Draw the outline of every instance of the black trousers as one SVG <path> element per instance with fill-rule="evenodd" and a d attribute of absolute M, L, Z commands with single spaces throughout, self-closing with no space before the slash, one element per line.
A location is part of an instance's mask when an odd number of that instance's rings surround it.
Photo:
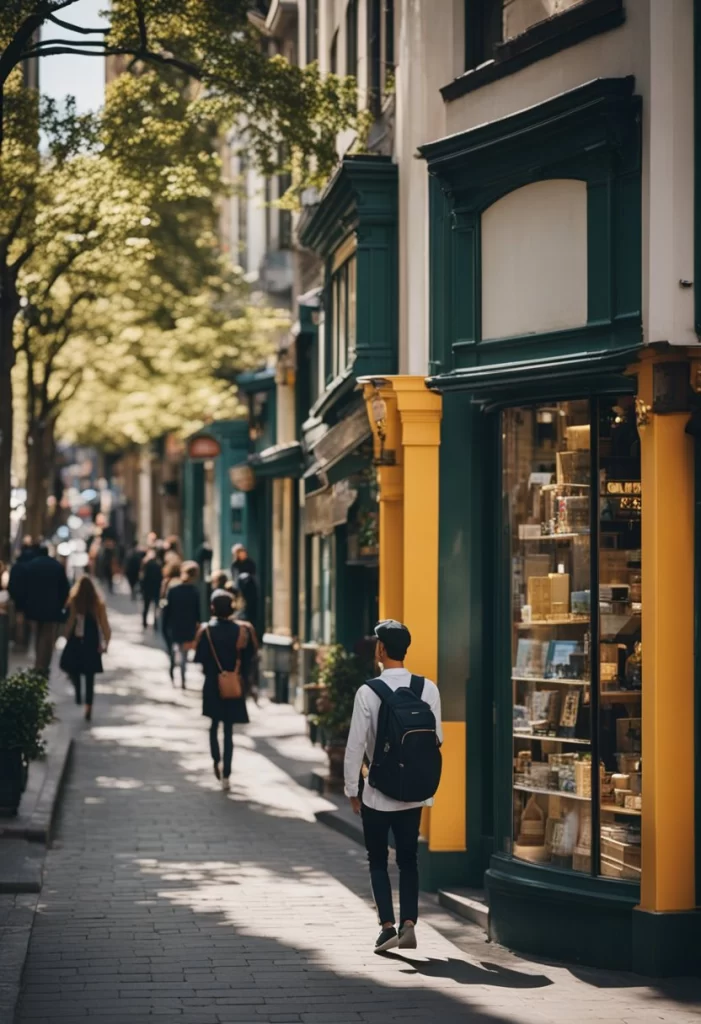
<path fill-rule="evenodd" d="M 154 626 L 158 611 L 158 598 L 147 594 L 143 594 L 143 624 L 146 628 L 149 611 L 152 603 L 154 607 Z"/>
<path fill-rule="evenodd" d="M 411 921 L 416 922 L 418 915 L 419 878 L 418 873 L 418 842 L 422 807 L 390 812 L 374 810 L 362 803 L 362 822 L 370 872 L 371 884 L 380 924 L 395 922 L 392 892 L 388 871 L 388 842 L 390 828 L 394 836 L 397 865 L 399 869 L 400 922 Z"/>
<path fill-rule="evenodd" d="M 93 705 L 94 689 L 94 673 L 85 673 L 85 705 Z M 81 704 L 81 676 L 76 674 L 70 676 L 75 690 L 76 703 Z"/>
<path fill-rule="evenodd" d="M 223 753 L 223 778 L 229 778 L 231 774 L 233 751 L 233 723 L 224 721 L 222 723 L 224 736 Z M 218 738 L 218 734 L 219 720 L 214 719 L 211 723 L 209 736 L 210 738 L 210 748 L 212 759 L 215 763 L 219 763 L 221 759 L 220 748 Z"/>

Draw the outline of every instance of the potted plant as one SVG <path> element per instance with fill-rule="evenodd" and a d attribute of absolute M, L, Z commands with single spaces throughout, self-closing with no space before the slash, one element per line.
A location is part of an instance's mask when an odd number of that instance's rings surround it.
<path fill-rule="evenodd" d="M 343 765 L 345 750 L 352 714 L 355 695 L 358 688 L 367 678 L 364 663 L 356 654 L 348 652 L 341 644 L 335 644 L 328 649 L 319 670 L 318 681 L 325 688 L 317 701 L 317 721 L 324 734 L 325 747 L 329 760 L 329 777 L 332 782 L 339 782 L 343 777 Z"/>
<path fill-rule="evenodd" d="M 41 756 L 45 750 L 42 734 L 43 730 L 53 719 L 53 707 L 48 698 L 48 682 L 42 674 L 31 670 L 21 670 L 0 681 L 0 816 L 12 816 L 16 814 L 26 782 L 29 762 Z"/>

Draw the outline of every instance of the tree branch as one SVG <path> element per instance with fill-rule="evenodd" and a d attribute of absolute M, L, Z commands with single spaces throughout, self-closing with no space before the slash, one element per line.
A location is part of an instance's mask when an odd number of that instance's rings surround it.
<path fill-rule="evenodd" d="M 141 0 L 135 0 L 135 10 L 139 28 L 139 33 L 141 45 L 141 48 L 145 53 L 148 49 L 147 28 L 145 15 L 143 10 L 143 6 Z"/>
<path fill-rule="evenodd" d="M 58 18 L 53 15 L 49 15 L 47 20 L 57 25 L 62 28 L 76 33 L 77 34 L 108 34 L 110 30 L 109 28 L 97 28 L 91 29 L 75 25 Z"/>
<path fill-rule="evenodd" d="M 38 57 L 45 55 L 45 48 L 56 47 L 72 47 L 80 45 L 82 47 L 96 47 L 103 48 L 107 45 L 105 40 L 83 40 L 79 43 L 69 39 L 42 39 L 34 45 L 26 49 L 23 54 L 23 59 Z"/>

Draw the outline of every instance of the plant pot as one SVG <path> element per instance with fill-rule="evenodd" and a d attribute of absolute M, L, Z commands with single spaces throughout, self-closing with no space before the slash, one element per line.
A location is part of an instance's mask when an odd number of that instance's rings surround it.
<path fill-rule="evenodd" d="M 319 727 L 317 722 L 313 721 L 308 718 L 307 720 L 308 734 L 311 743 L 315 746 L 318 741 L 319 737 Z"/>
<path fill-rule="evenodd" d="M 307 715 L 312 714 L 316 711 L 316 702 L 324 689 L 322 685 L 315 683 L 308 683 L 303 686 L 304 702 L 303 714 Z"/>
<path fill-rule="evenodd" d="M 23 792 L 26 785 L 28 769 L 18 748 L 11 750 L 0 750 L 0 817 L 14 817 L 17 813 Z"/>
<path fill-rule="evenodd" d="M 344 763 L 346 748 L 346 743 L 344 739 L 343 741 L 335 741 L 327 744 L 325 748 L 329 762 L 329 776 L 331 780 L 338 782 L 342 781 L 344 777 Z"/>

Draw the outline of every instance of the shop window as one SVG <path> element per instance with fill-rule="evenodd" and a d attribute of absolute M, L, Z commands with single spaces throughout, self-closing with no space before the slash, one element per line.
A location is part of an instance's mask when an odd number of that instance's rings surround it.
<path fill-rule="evenodd" d="M 470 70 L 494 58 L 494 48 L 502 39 L 503 0 L 465 0 L 465 62 L 466 70 Z"/>
<path fill-rule="evenodd" d="M 641 513 L 640 454 L 633 398 L 556 402 L 507 410 L 503 415 L 503 498 L 509 538 L 513 779 L 512 830 L 505 849 L 519 859 L 589 874 L 639 881 L 642 786 L 641 711 L 642 688 L 641 601 Z"/>
<path fill-rule="evenodd" d="M 346 11 L 346 57 L 345 74 L 357 77 L 358 53 L 358 0 L 348 0 Z"/>
<path fill-rule="evenodd" d="M 321 595 L 321 639 L 324 644 L 330 644 L 335 642 L 336 632 L 335 590 L 336 570 L 336 552 L 335 537 L 331 535 L 320 538 L 320 573 Z"/>
<path fill-rule="evenodd" d="M 345 370 L 354 360 L 356 344 L 357 266 L 356 257 L 352 256 L 336 270 L 331 279 L 332 328 L 330 342 L 330 352 L 329 379 L 333 379 Z"/>

